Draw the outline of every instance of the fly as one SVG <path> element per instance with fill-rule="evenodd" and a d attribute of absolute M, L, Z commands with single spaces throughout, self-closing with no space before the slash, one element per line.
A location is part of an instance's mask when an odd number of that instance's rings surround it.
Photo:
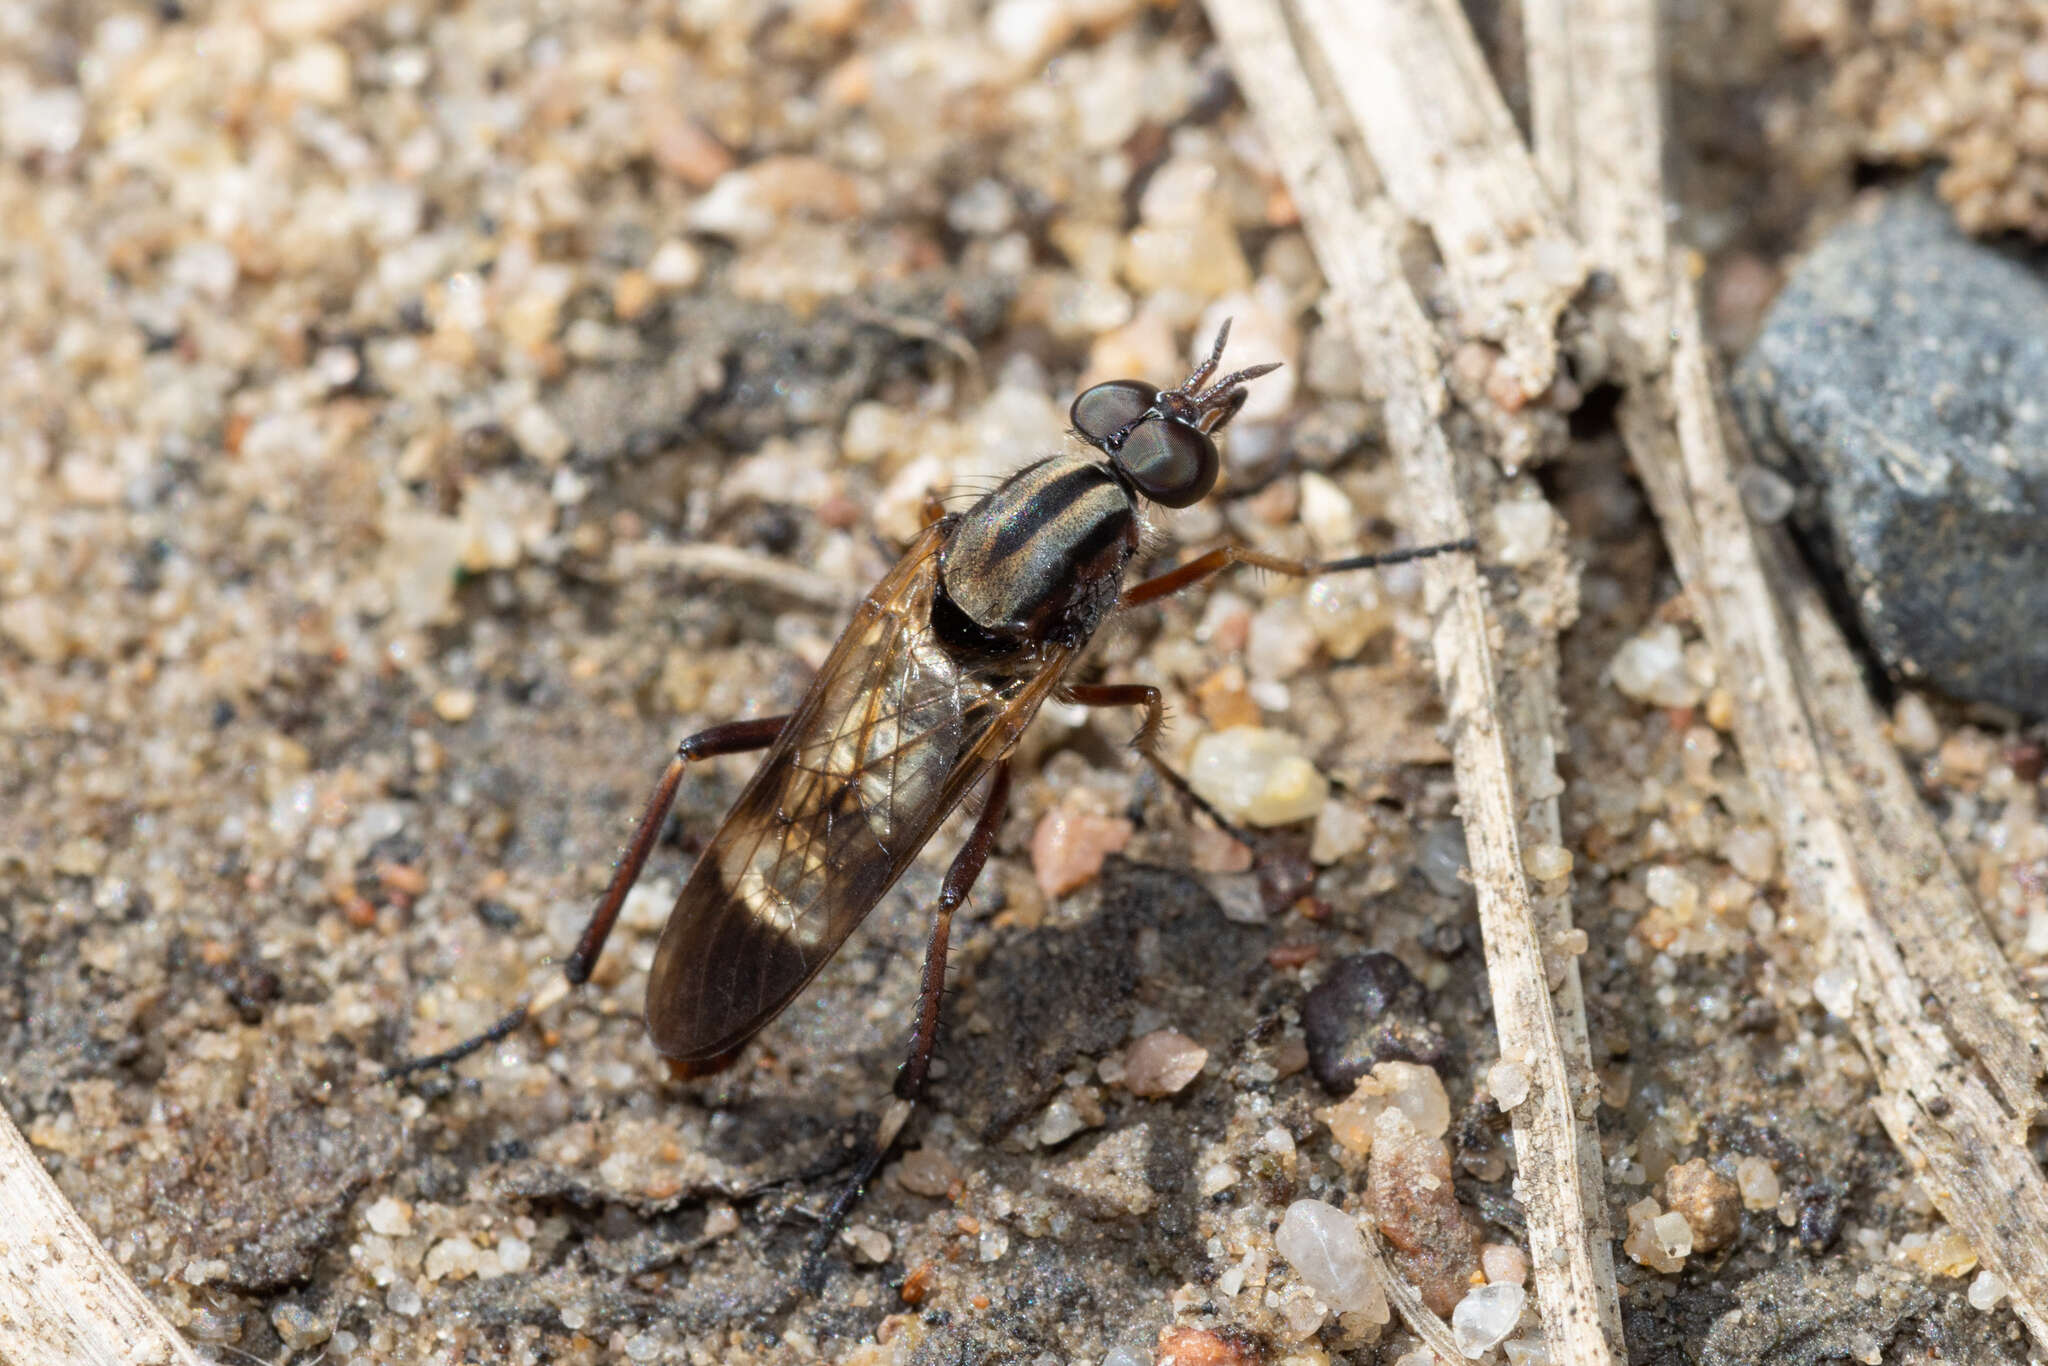
<path fill-rule="evenodd" d="M 794 712 L 712 727 L 682 740 L 649 799 L 633 835 L 559 980 L 482 1034 L 445 1051 L 391 1066 L 386 1079 L 452 1063 L 520 1028 L 530 1015 L 588 981 L 623 905 L 655 845 L 691 761 L 765 749 L 764 760 L 699 858 L 668 917 L 650 973 L 645 1016 L 651 1040 L 681 1078 L 703 1077 L 730 1067 L 747 1043 L 802 992 L 971 790 L 985 788 L 981 812 L 940 885 L 909 1045 L 875 1144 L 825 1217 L 805 1275 L 814 1280 L 831 1236 L 925 1091 L 939 1023 L 951 922 L 981 873 L 1006 811 L 1013 749 L 1047 699 L 1143 711 L 1135 746 L 1181 792 L 1189 789 L 1156 755 L 1164 703 L 1152 685 L 1068 683 L 1068 673 L 1107 617 L 1187 588 L 1237 564 L 1298 577 L 1360 569 L 1475 547 L 1471 540 L 1315 564 L 1230 544 L 1126 588 L 1123 578 L 1139 547 L 1142 504 L 1184 509 L 1210 494 L 1220 469 L 1215 436 L 1243 407 L 1249 382 L 1279 367 L 1263 363 L 1213 379 L 1229 332 L 1226 322 L 1207 358 L 1177 387 L 1162 391 L 1136 379 L 1100 383 L 1079 394 L 1069 413 L 1074 430 L 1101 458 L 1057 454 L 1017 471 L 961 515 L 930 506 L 923 532 L 865 598 Z"/>

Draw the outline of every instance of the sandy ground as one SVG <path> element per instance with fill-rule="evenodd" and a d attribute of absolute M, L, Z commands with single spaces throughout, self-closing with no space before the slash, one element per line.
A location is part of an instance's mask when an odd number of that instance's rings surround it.
<path fill-rule="evenodd" d="M 1238 319 L 1231 363 L 1283 359 L 1233 428 L 1219 497 L 1161 522 L 1148 555 L 1162 565 L 1232 534 L 1284 553 L 1329 555 L 1393 544 L 1402 497 L 1286 198 L 1196 14 L 1128 3 L 722 4 L 0 5 L 0 1097 L 88 1220 L 171 1320 L 226 1361 L 1145 1362 L 1167 1324 L 1231 1329 L 1274 1362 L 1395 1361 L 1413 1343 L 1309 1304 L 1270 1236 L 1293 1199 L 1356 1200 L 1364 1179 L 1332 1142 L 1300 1023 L 1303 995 L 1347 954 L 1380 948 L 1409 965 L 1445 1038 L 1457 1193 L 1479 1238 L 1518 1243 L 1510 1154 L 1484 1083 L 1494 1044 L 1412 572 L 1305 588 L 1246 575 L 1117 624 L 1088 672 L 1167 690 L 1172 761 L 1245 721 L 1290 737 L 1327 788 L 1261 839 L 1257 867 L 1131 762 L 1129 718 L 1050 708 L 1025 746 L 1014 805 L 961 926 L 941 1079 L 813 1296 L 793 1284 L 813 1224 L 880 1108 L 904 1044 L 930 900 L 965 826 L 953 820 L 806 995 L 721 1079 L 668 1081 L 638 1023 L 647 967 L 674 887 L 749 771 L 743 759 L 699 767 L 593 987 L 450 1074 L 381 1086 L 382 1065 L 477 1031 L 550 977 L 672 744 L 703 724 L 786 711 L 935 486 L 965 493 L 1063 443 L 1067 398 L 1092 378 L 1175 379 L 1224 315 Z M 1635 1361 L 2025 1361 L 2011 1317 L 1967 1302 L 1968 1267 L 1870 1117 L 1866 1065 L 1814 1002 L 1811 926 L 1791 913 L 1709 669 L 1648 700 L 1616 690 L 1610 665 L 1634 641 L 1684 650 L 1697 636 L 1596 401 L 1574 418 L 1564 458 L 1519 479 L 1564 514 L 1548 564 L 1582 566 L 1566 660 L 1568 818 L 1616 1227 L 1685 1160 L 1746 1176 L 1738 1236 L 1663 1273 L 1621 1256 Z M 1706 252 L 1717 336 L 1744 342 L 1805 228 L 1849 196 L 1849 139 L 1812 150 L 1820 78 L 1757 13 L 1673 12 L 1724 60 L 1678 72 L 1684 226 Z M 2040 801 L 2038 743 L 2006 722 L 1901 700 L 1900 729 L 2001 932 L 2028 967 L 2024 871 L 2004 859 Z M 1170 1095 L 1132 1092 L 1128 1044 L 1166 1027 L 1207 1049 L 1204 1069 Z M 1099 876 L 1055 877 L 1082 847 L 1122 846 Z M 1272 868 L 1313 872 L 1309 895 L 1274 897 Z"/>

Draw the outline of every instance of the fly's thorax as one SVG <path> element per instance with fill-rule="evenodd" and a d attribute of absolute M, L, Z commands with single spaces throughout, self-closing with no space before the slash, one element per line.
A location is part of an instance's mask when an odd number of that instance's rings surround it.
<path fill-rule="evenodd" d="M 1009 641 L 1021 646 L 1047 641 L 1076 646 L 1088 638 L 1118 599 L 1124 567 L 1138 546 L 1139 521 L 1132 497 L 1106 465 L 1073 456 L 1054 456 L 1017 472 L 962 516 L 941 556 L 941 582 L 946 599 L 993 645 Z"/>

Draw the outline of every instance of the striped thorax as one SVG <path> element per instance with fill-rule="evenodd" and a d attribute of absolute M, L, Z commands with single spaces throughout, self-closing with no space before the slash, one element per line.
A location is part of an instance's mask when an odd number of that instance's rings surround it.
<path fill-rule="evenodd" d="M 941 557 L 941 581 L 951 603 L 996 644 L 1013 639 L 1020 646 L 1041 640 L 1076 647 L 1087 639 L 1116 601 L 1125 565 L 1138 546 L 1138 515 L 1133 496 L 1106 464 L 1072 456 L 1055 456 L 1017 471 L 960 518 Z"/>

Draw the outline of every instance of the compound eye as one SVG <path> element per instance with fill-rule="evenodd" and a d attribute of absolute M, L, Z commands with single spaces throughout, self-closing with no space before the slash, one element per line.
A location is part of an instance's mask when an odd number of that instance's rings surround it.
<path fill-rule="evenodd" d="M 1144 415 L 1152 406 L 1158 396 L 1155 387 L 1136 380 L 1117 380 L 1094 385 L 1077 396 L 1070 411 L 1071 424 L 1090 442 L 1109 452 L 1109 441 Z"/>
<path fill-rule="evenodd" d="M 1112 455 L 1112 460 L 1146 498 L 1169 508 L 1186 508 L 1206 496 L 1215 484 L 1219 468 L 1218 450 L 1209 437 L 1190 424 L 1157 416 L 1138 425 Z"/>

